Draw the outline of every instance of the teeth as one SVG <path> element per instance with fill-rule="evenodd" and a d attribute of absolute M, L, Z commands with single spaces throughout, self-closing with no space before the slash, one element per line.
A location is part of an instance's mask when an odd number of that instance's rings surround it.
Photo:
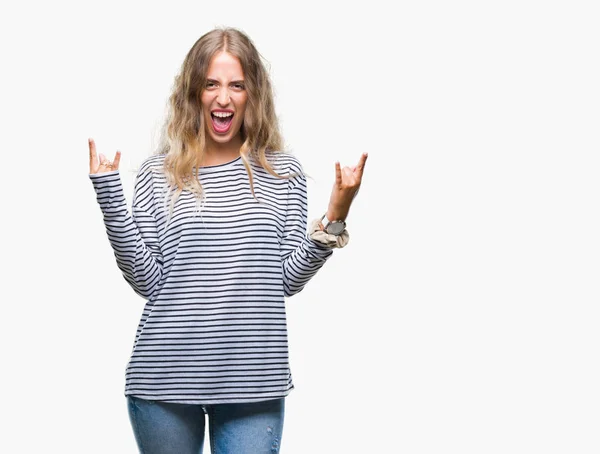
<path fill-rule="evenodd" d="M 229 112 L 213 112 L 212 114 L 217 117 L 224 118 L 231 116 L 233 116 L 233 113 Z"/>

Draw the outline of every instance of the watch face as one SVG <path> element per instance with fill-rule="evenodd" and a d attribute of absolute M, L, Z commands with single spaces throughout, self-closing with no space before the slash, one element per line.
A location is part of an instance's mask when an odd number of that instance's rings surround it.
<path fill-rule="evenodd" d="M 345 228 L 345 224 L 341 222 L 335 222 L 335 221 L 327 225 L 326 229 L 327 233 L 335 235 L 339 235 L 343 232 Z"/>

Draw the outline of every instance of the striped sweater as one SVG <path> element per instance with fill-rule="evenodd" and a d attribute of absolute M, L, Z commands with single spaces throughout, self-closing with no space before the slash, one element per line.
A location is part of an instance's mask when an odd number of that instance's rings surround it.
<path fill-rule="evenodd" d="M 306 177 L 301 175 L 288 179 L 278 179 L 251 161 L 254 179 L 254 190 L 260 204 L 252 197 L 248 175 L 240 157 L 224 164 L 200 168 L 199 179 L 207 196 L 199 213 L 195 212 L 196 200 L 190 192 L 182 191 L 169 222 L 165 202 L 166 179 L 162 171 L 164 154 L 146 158 L 137 173 L 131 210 L 129 211 L 118 171 L 90 175 L 118 267 L 135 292 L 146 300 L 126 372 L 125 394 L 145 399 L 190 404 L 206 404 L 252 402 L 284 397 L 294 388 L 288 357 L 287 325 L 284 298 L 299 293 L 332 254 L 333 250 L 311 239 L 307 232 L 307 192 Z M 268 153 L 268 157 L 280 176 L 302 171 L 299 160 L 290 153 Z"/>

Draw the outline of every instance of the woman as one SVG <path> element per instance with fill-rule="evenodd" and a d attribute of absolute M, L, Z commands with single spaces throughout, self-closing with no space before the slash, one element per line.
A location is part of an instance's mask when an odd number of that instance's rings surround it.
<path fill-rule="evenodd" d="M 334 252 L 349 241 L 344 221 L 360 185 L 367 155 L 363 153 L 356 167 L 342 169 L 335 163 L 335 181 L 325 218 L 314 220 L 307 233 L 307 181 L 297 157 L 283 150 L 268 74 L 252 41 L 238 29 L 226 28 L 211 31 L 200 38 L 188 52 L 174 86 L 160 151 L 143 162 L 136 177 L 131 215 L 128 210 L 119 175 L 120 151 L 112 163 L 96 151 L 94 140 L 89 139 L 90 175 L 119 268 L 136 293 L 147 299 L 137 331 L 131 358 L 127 368 L 125 389 L 131 423 L 141 453 L 198 453 L 202 451 L 207 413 L 212 453 L 271 453 L 279 450 L 283 426 L 285 398 L 294 387 L 289 365 L 284 298 L 298 293 Z"/>

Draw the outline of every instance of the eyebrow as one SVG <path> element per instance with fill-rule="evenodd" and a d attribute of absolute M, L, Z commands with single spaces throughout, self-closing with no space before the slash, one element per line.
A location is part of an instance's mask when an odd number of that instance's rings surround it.
<path fill-rule="evenodd" d="M 215 79 L 209 78 L 207 78 L 207 82 L 216 82 L 218 83 L 219 81 Z M 244 80 L 233 80 L 235 81 L 231 81 L 231 83 L 244 83 Z"/>

